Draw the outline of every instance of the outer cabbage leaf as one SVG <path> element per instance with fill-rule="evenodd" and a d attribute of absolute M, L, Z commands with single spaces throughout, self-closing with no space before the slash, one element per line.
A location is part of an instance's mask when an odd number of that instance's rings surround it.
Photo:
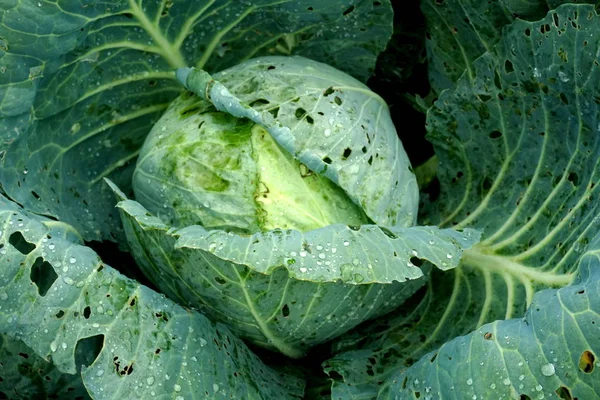
<path fill-rule="evenodd" d="M 495 322 L 484 325 L 468 335 L 454 339 L 421 359 L 406 371 L 394 374 L 382 388 L 378 399 L 403 399 L 423 396 L 438 399 L 480 399 L 503 398 L 540 399 L 557 397 L 561 399 L 600 399 L 600 346 L 598 322 L 600 318 L 600 241 L 596 241 L 581 259 L 578 278 L 573 284 L 558 290 L 546 290 L 536 293 L 528 310 L 523 318 Z"/>
<path fill-rule="evenodd" d="M 519 18 L 533 21 L 543 18 L 549 10 L 553 9 L 564 3 L 596 3 L 590 0 L 555 0 L 551 1 L 541 0 L 498 0 L 490 1 L 468 0 L 421 0 L 421 7 L 426 19 L 428 33 L 427 38 L 427 51 L 429 63 L 429 76 L 431 85 L 435 92 L 440 93 L 443 89 L 452 88 L 464 72 L 473 77 L 475 73 L 473 62 L 484 53 L 493 49 L 494 45 L 500 41 L 502 36 L 502 28 Z"/>
<path fill-rule="evenodd" d="M 580 258 L 600 230 L 596 217 L 599 213 L 600 138 L 598 134 L 597 83 L 600 79 L 596 50 L 598 43 L 598 17 L 591 6 L 562 6 L 537 23 L 520 21 L 505 29 L 502 42 L 475 62 L 474 79 L 465 73 L 455 89 L 444 93 L 428 114 L 428 137 L 433 143 L 439 160 L 438 179 L 439 189 L 424 197 L 422 223 L 459 228 L 473 227 L 484 229 L 482 242 L 465 253 L 460 267 L 446 273 L 433 272 L 426 294 L 419 293 L 397 312 L 346 336 L 334 345 L 334 351 L 342 353 L 326 363 L 326 370 L 343 376 L 334 383 L 334 398 L 374 398 L 381 383 L 396 369 L 406 368 L 424 355 L 457 336 L 464 335 L 491 321 L 522 316 L 537 290 L 568 285 L 575 276 Z"/>
<path fill-rule="evenodd" d="M 0 179 L 8 196 L 34 212 L 56 217 L 73 225 L 88 240 L 121 240 L 122 230 L 112 203 L 113 198 L 102 179 L 108 176 L 129 192 L 135 158 L 147 133 L 172 100 L 181 92 L 172 70 L 189 64 L 212 71 L 218 71 L 244 60 L 264 54 L 299 54 L 326 62 L 365 80 L 373 70 L 377 55 L 385 46 L 392 32 L 392 15 L 390 1 L 344 0 L 315 1 L 267 0 L 245 1 L 219 0 L 186 1 L 128 0 L 47 2 L 34 0 L 3 3 L 0 15 Z"/>
<path fill-rule="evenodd" d="M 39 356 L 21 341 L 12 339 L 6 335 L 0 335 L 0 375 L 2 379 L 0 383 L 0 397 L 7 399 L 48 399 L 75 398 L 83 400 L 90 398 L 84 386 L 80 375 L 62 373 L 49 361 Z"/>
<path fill-rule="evenodd" d="M 80 366 L 74 363 L 82 361 L 81 376 L 90 396 L 95 399 L 173 397 L 177 399 L 203 397 L 219 399 L 232 398 L 265 399 L 282 398 L 302 398 L 303 384 L 295 378 L 282 376 L 269 368 L 223 325 L 212 322 L 197 312 L 184 309 L 157 293 L 123 276 L 102 262 L 93 251 L 81 245 L 79 235 L 68 225 L 32 215 L 0 196 L 0 230 L 0 278 L 0 331 L 23 341 L 39 356 L 51 361 L 63 373 L 75 374 Z M 86 358 L 77 357 L 81 352 Z"/>
<path fill-rule="evenodd" d="M 200 226 L 192 226 L 181 229 L 170 228 L 135 201 L 129 200 L 113 186 L 122 201 L 118 204 L 132 253 L 145 274 L 167 295 L 182 304 L 198 307 L 214 319 L 228 323 L 233 331 L 261 346 L 277 350 L 289 356 L 300 357 L 310 347 L 342 334 L 363 321 L 392 310 L 423 285 L 431 262 L 444 269 L 456 267 L 464 249 L 472 246 L 479 238 L 479 232 L 467 230 L 461 233 L 451 229 L 441 230 L 435 227 L 383 228 L 372 225 L 353 227 L 338 224 L 303 233 L 293 230 L 275 230 L 244 237 L 217 230 L 208 231 Z"/>
<path fill-rule="evenodd" d="M 504 1 L 456 0 L 421 0 L 421 7 L 426 19 L 427 29 L 427 37 L 426 46 L 429 64 L 429 80 L 433 91 L 439 93 L 445 89 L 453 87 L 460 76 L 465 73 L 472 77 L 473 73 L 472 62 L 486 51 L 491 49 L 500 39 L 501 35 L 500 29 L 514 20 Z"/>

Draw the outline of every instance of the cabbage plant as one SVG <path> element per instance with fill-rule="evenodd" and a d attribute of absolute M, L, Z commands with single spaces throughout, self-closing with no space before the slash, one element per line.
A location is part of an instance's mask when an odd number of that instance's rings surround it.
<path fill-rule="evenodd" d="M 393 3 L 389 0 L 104 0 L 23 0 L 2 2 L 0 8 L 0 398 L 17 399 L 394 399 L 600 399 L 600 202 L 600 90 L 600 15 L 592 1 L 432 0 Z"/>
<path fill-rule="evenodd" d="M 214 78 L 205 72 L 186 69 L 178 70 L 179 79 L 191 90 L 174 101 L 149 134 L 141 150 L 132 181 L 136 202 L 124 199 L 120 204 L 127 238 L 137 262 L 163 292 L 231 326 L 235 333 L 257 344 L 296 358 L 303 355 L 309 347 L 336 337 L 364 321 L 395 309 L 424 284 L 430 261 L 444 270 L 455 266 L 463 249 L 471 246 L 478 236 L 468 230 L 463 233 L 431 227 L 410 227 L 415 222 L 418 196 L 415 176 L 392 123 L 386 103 L 356 79 L 326 65 L 302 57 L 265 57 L 251 60 L 216 74 Z"/>

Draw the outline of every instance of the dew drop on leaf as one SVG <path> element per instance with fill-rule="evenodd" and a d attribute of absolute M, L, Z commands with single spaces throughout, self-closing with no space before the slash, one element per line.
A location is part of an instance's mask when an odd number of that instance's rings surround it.
<path fill-rule="evenodd" d="M 550 363 L 546 364 L 541 367 L 541 374 L 547 377 L 553 376 L 555 373 L 555 369 L 554 364 Z"/>
<path fill-rule="evenodd" d="M 70 131 L 71 129 L 71 134 L 74 134 L 78 132 L 81 128 L 81 124 L 80 123 L 76 123 L 72 125 Z"/>

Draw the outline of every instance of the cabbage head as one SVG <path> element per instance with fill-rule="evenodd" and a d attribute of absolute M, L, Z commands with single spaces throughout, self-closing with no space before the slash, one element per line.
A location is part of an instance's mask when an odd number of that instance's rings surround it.
<path fill-rule="evenodd" d="M 203 71 L 180 69 L 177 76 L 188 90 L 173 102 L 149 134 L 140 154 L 132 182 L 136 201 L 128 199 L 115 188 L 128 241 L 136 260 L 159 289 L 184 305 L 199 308 L 211 318 L 225 322 L 242 338 L 292 357 L 302 356 L 310 347 L 338 336 L 360 323 L 396 308 L 425 283 L 431 263 L 444 270 L 457 265 L 462 250 L 472 245 L 477 238 L 470 231 L 460 232 L 429 227 L 413 227 L 417 212 L 419 188 L 384 101 L 359 81 L 329 66 L 300 57 L 266 57 L 254 59 L 211 76 Z"/>

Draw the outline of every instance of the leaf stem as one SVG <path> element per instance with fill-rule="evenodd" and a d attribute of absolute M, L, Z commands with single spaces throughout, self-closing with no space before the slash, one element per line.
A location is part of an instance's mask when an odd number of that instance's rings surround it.
<path fill-rule="evenodd" d="M 138 20 L 145 31 L 149 34 L 160 50 L 160 54 L 166 59 L 173 68 L 179 68 L 187 66 L 187 64 L 179 50 L 174 47 L 160 31 L 157 26 L 152 23 L 148 18 L 148 17 L 136 2 L 135 0 L 128 0 L 131 8 L 131 12 Z"/>
<path fill-rule="evenodd" d="M 258 312 L 254 306 L 254 302 L 250 297 L 250 293 L 246 289 L 245 281 L 240 274 L 236 265 L 232 265 L 232 268 L 239 280 L 239 285 L 243 293 L 245 301 L 252 316 L 255 320 L 260 330 L 268 341 L 268 343 L 276 348 L 285 355 L 292 358 L 298 358 L 304 354 L 297 349 L 290 346 L 275 336 Z"/>
<path fill-rule="evenodd" d="M 487 254 L 476 246 L 464 252 L 461 261 L 463 264 L 500 275 L 508 274 L 516 278 L 525 283 L 536 282 L 551 287 L 562 287 L 571 283 L 575 277 L 574 273 L 556 275 L 555 273 L 545 271 L 522 264 L 510 257 L 493 254 Z"/>

